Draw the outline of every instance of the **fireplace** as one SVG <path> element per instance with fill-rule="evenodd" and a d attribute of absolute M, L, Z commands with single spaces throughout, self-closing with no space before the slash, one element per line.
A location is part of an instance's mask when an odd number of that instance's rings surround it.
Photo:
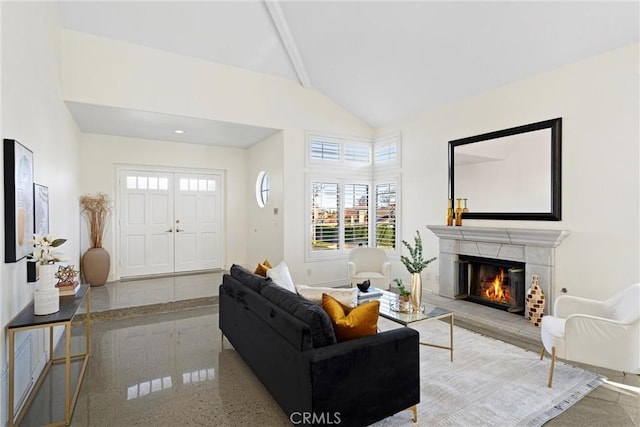
<path fill-rule="evenodd" d="M 565 230 L 479 227 L 466 225 L 458 227 L 439 225 L 426 226 L 439 238 L 438 272 L 436 276 L 439 295 L 450 298 L 455 298 L 459 293 L 460 258 L 469 257 L 477 257 L 512 261 L 524 266 L 524 277 L 527 281 L 531 280 L 532 275 L 537 275 L 540 279 L 539 284 L 546 296 L 545 313 L 549 313 L 555 301 L 556 291 L 554 280 L 555 274 L 555 249 L 570 233 Z M 462 269 L 462 273 L 469 270 Z"/>
<path fill-rule="evenodd" d="M 459 299 L 463 299 L 513 313 L 524 313 L 525 285 L 524 279 L 525 263 L 499 259 L 460 255 L 458 261 L 459 266 L 457 291 L 455 297 Z"/>

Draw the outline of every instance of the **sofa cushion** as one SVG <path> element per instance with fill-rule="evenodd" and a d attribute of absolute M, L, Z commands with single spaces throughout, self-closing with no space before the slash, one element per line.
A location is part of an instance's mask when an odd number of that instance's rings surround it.
<path fill-rule="evenodd" d="M 271 278 L 274 283 L 292 292 L 296 293 L 295 285 L 293 281 L 288 268 L 285 262 L 281 261 L 277 266 L 268 269 L 266 273 L 267 277 Z"/>
<path fill-rule="evenodd" d="M 372 301 L 364 303 L 359 306 L 352 308 L 343 304 L 328 294 L 323 294 L 322 299 L 322 305 L 328 314 L 333 325 L 336 337 L 338 342 L 346 341 L 365 336 L 377 334 L 377 325 L 380 301 Z"/>
<path fill-rule="evenodd" d="M 296 289 L 299 295 L 318 305 L 322 305 L 322 295 L 325 293 L 330 295 L 345 305 L 352 307 L 357 306 L 358 292 L 358 288 L 340 288 L 324 287 L 300 285 L 296 285 Z"/>
<path fill-rule="evenodd" d="M 262 289 L 261 294 L 267 299 L 298 319 L 308 324 L 311 330 L 312 340 L 314 349 L 337 343 L 336 338 L 330 318 L 322 308 L 299 295 L 277 286 L 269 286 Z"/>
<path fill-rule="evenodd" d="M 267 272 L 272 266 L 268 260 L 269 259 L 265 259 L 262 263 L 258 263 L 255 270 L 254 271 L 255 274 L 265 277 L 267 277 Z"/>
<path fill-rule="evenodd" d="M 272 284 L 272 282 L 270 278 L 263 277 L 253 273 L 248 270 L 240 265 L 233 264 L 230 270 L 230 275 L 259 294 L 263 288 Z"/>

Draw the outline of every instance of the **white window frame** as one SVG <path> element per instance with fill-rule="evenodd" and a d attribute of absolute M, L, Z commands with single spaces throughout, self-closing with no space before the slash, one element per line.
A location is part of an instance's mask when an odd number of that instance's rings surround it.
<path fill-rule="evenodd" d="M 318 132 L 306 132 L 305 139 L 305 154 L 307 171 L 305 175 L 305 262 L 332 260 L 347 258 L 351 250 L 344 247 L 344 184 L 367 184 L 369 189 L 368 224 L 368 246 L 375 246 L 377 241 L 376 230 L 376 196 L 375 192 L 377 184 L 394 183 L 396 188 L 395 250 L 384 249 L 388 256 L 392 259 L 399 259 L 401 250 L 401 231 L 400 227 L 401 207 L 401 133 L 395 133 L 371 140 L 323 134 Z M 312 197 L 311 186 L 313 182 L 337 183 L 340 187 L 340 206 L 338 211 L 339 221 L 339 250 L 313 251 L 311 244 L 311 217 Z M 317 159 L 311 159 L 311 143 L 316 140 L 340 144 L 340 156 L 339 160 Z M 344 153 L 346 145 L 358 145 L 367 146 L 369 150 L 369 163 L 349 161 L 345 159 Z M 397 144 L 397 161 L 375 165 L 375 148 L 390 144 Z"/>
<path fill-rule="evenodd" d="M 374 173 L 374 177 L 378 174 L 400 169 L 402 164 L 401 161 L 402 156 L 401 147 L 401 133 L 396 133 L 385 136 L 376 138 L 373 144 L 372 157 L 372 161 Z M 376 152 L 380 149 L 387 146 L 390 146 L 395 144 L 397 148 L 397 159 L 393 161 L 379 163 L 375 161 L 376 157 Z"/>
<path fill-rule="evenodd" d="M 360 138 L 356 138 L 342 137 L 322 134 L 314 132 L 307 132 L 305 139 L 305 155 L 307 168 L 312 168 L 316 167 L 341 169 L 345 167 L 353 168 L 355 170 L 366 170 L 369 174 L 373 164 L 373 150 L 372 141 Z M 339 159 L 316 159 L 311 157 L 312 153 L 311 147 L 313 142 L 318 141 L 334 143 L 339 145 Z M 366 147 L 368 151 L 368 162 L 362 162 L 346 160 L 345 155 L 345 150 L 346 146 L 351 146 Z"/>

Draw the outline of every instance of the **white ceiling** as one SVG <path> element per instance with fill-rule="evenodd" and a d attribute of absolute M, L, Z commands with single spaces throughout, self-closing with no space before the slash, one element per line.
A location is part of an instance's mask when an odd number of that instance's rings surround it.
<path fill-rule="evenodd" d="M 67 107 L 83 132 L 121 136 L 156 140 L 243 148 L 247 148 L 280 131 L 275 129 L 190 117 L 181 116 L 152 112 L 66 101 Z M 174 130 L 180 130 L 185 133 L 177 134 Z"/>
<path fill-rule="evenodd" d="M 65 2 L 60 3 L 62 27 L 240 67 L 301 82 L 320 91 L 374 128 L 411 117 L 419 112 L 484 92 L 595 54 L 639 41 L 639 5 L 637 1 L 566 2 L 402 1 L 272 1 L 122 2 Z M 146 122 L 133 120 L 137 112 L 117 112 L 111 106 L 104 111 L 114 120 L 94 120 L 104 107 L 70 103 L 73 114 L 83 131 L 121 135 L 128 132 L 133 136 L 158 139 L 153 126 L 173 127 L 171 116 L 159 114 L 154 120 L 145 112 Z M 203 129 L 204 140 L 194 135 L 191 142 L 219 145 L 218 139 Z M 275 130 L 254 128 L 256 139 Z M 233 143 L 233 129 L 229 127 L 223 139 Z M 193 129 L 206 125 L 206 120 L 195 120 Z M 244 139 L 243 146 L 257 142 Z M 116 118 L 129 120 L 125 126 Z"/>

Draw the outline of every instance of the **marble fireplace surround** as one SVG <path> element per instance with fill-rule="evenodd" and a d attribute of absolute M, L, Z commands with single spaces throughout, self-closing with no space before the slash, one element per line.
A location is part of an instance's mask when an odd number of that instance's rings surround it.
<path fill-rule="evenodd" d="M 496 228 L 469 226 L 456 227 L 452 226 L 430 225 L 426 226 L 439 238 L 439 295 L 454 299 L 458 278 L 458 256 L 463 255 L 500 259 L 525 263 L 525 286 L 527 290 L 531 283 L 531 275 L 539 275 L 539 284 L 546 296 L 545 314 L 549 314 L 554 302 L 556 292 L 554 280 L 555 272 L 555 249 L 570 232 L 563 230 L 505 228 Z"/>

